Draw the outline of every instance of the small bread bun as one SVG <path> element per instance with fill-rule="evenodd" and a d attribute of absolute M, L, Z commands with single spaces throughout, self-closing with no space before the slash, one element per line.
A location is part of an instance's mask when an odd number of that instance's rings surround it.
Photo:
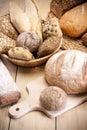
<path fill-rule="evenodd" d="M 40 98 L 41 107 L 42 105 L 45 109 L 49 110 L 53 110 L 54 111 L 62 109 L 65 105 L 66 104 L 67 96 L 65 92 L 60 88 L 53 86 L 45 88 L 41 93 Z"/>
<path fill-rule="evenodd" d="M 17 46 L 25 47 L 26 48 L 32 53 L 36 52 L 38 49 L 40 45 L 41 40 L 40 39 L 40 38 L 36 33 L 32 32 L 24 32 L 20 34 L 17 39 Z"/>
<path fill-rule="evenodd" d="M 87 92 L 87 54 L 83 52 L 76 50 L 68 50 L 60 52 L 59 52 L 52 56 L 47 62 L 45 68 L 45 75 L 46 81 L 50 84 L 48 85 L 57 86 L 61 88 L 68 94 L 75 94 Z"/>
<path fill-rule="evenodd" d="M 30 60 L 34 59 L 34 57 L 32 53 L 28 50 L 22 47 L 13 47 L 15 48 L 11 48 L 8 52 L 8 55 L 9 57 L 21 60 L 27 60 L 25 61 Z"/>

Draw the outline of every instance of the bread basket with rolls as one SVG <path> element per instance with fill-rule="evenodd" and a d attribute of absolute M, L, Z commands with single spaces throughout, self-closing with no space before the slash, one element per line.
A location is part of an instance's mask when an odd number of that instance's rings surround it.
<path fill-rule="evenodd" d="M 6 58 L 7 59 L 13 63 L 17 65 L 22 66 L 32 67 L 40 65 L 46 62 L 48 59 L 50 57 L 57 52 L 58 52 L 62 44 L 62 32 L 60 28 L 58 19 L 57 18 L 53 18 L 49 20 L 44 20 L 44 23 L 40 18 L 40 17 L 38 9 L 34 1 L 30 0 L 31 1 L 25 0 L 25 10 L 21 9 L 19 5 L 12 1 L 10 3 L 10 8 L 9 10 L 10 14 L 3 16 L 1 16 L 1 26 L 3 26 L 4 17 L 8 23 L 9 24 L 4 24 L 5 28 L 7 28 L 8 25 L 8 28 L 14 28 L 15 31 L 11 33 L 17 33 L 15 34 L 16 39 L 14 39 L 15 45 L 14 47 L 13 44 L 10 48 L 10 45 L 8 48 L 8 42 L 6 42 L 6 43 L 3 48 L 7 48 L 0 51 L 2 53 L 2 57 Z M 11 41 L 10 43 L 14 42 L 13 41 L 13 38 L 10 34 Z M 7 40 L 9 36 L 8 35 L 5 39 L 4 37 L 0 40 L 6 39 Z M 3 31 L 2 30 L 3 35 L 6 35 L 5 31 Z M 44 40 L 44 35 L 45 33 L 46 35 L 45 39 Z M 44 34 L 43 33 L 43 32 L 44 28 L 45 30 Z M 10 32 L 10 29 L 8 29 L 8 32 Z M 47 28 L 47 24 L 48 22 L 48 26 Z M 32 11 L 31 9 L 32 7 Z M 3 30 L 3 28 L 1 29 Z"/>

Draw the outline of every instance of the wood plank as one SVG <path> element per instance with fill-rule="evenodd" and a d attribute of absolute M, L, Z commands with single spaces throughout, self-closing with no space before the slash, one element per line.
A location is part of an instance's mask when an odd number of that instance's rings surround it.
<path fill-rule="evenodd" d="M 33 130 L 48 130 L 50 125 L 50 130 L 55 130 L 55 119 L 51 119 L 46 116 L 46 115 L 41 112 L 36 111 L 34 112 L 28 113 L 28 114 L 21 118 L 16 120 L 11 120 L 10 130 L 25 130 L 23 129 L 30 130 L 28 129 Z M 43 75 L 44 75 L 44 66 L 40 66 L 40 67 L 31 68 L 27 68 L 19 67 L 17 76 L 17 80 L 16 82 L 18 86 L 20 86 L 22 94 L 22 99 L 21 97 L 20 102 L 27 98 L 28 95 L 26 91 L 26 87 L 27 83 L 28 83 L 34 79 L 35 79 Z M 34 92 L 33 97 L 35 94 Z M 20 124 L 22 125 L 19 125 Z"/>
<path fill-rule="evenodd" d="M 87 102 L 86 102 L 81 105 L 69 111 L 58 117 L 57 118 L 57 123 L 56 121 L 57 125 L 57 130 L 87 130 Z"/>

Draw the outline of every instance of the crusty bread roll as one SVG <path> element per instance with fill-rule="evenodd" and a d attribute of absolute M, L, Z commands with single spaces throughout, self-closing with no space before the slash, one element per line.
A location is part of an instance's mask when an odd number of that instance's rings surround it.
<path fill-rule="evenodd" d="M 53 86 L 57 86 L 63 89 L 66 93 L 71 94 L 76 94 L 80 93 L 87 92 L 87 54 L 83 52 L 76 50 L 67 50 L 65 51 L 64 51 L 57 53 L 48 60 L 46 64 L 45 71 L 45 77 L 48 83 Z"/>
<path fill-rule="evenodd" d="M 27 49 L 22 47 L 13 47 L 15 48 L 11 48 L 8 52 L 8 56 L 15 59 L 28 61 L 34 59 L 34 57 L 32 53 Z"/>
<path fill-rule="evenodd" d="M 41 43 L 41 39 L 40 38 L 36 33 L 32 32 L 24 32 L 20 34 L 17 39 L 17 46 L 25 47 L 26 48 L 32 53 L 38 52 L 37 51 Z"/>
<path fill-rule="evenodd" d="M 41 92 L 40 97 L 40 101 L 41 107 L 42 105 L 45 109 L 50 110 L 54 110 L 54 111 L 62 109 L 65 105 L 67 100 L 67 95 L 62 89 L 55 86 L 51 86 L 46 88 Z"/>
<path fill-rule="evenodd" d="M 87 31 L 87 2 L 85 3 L 80 5 L 73 8 L 65 13 L 60 19 L 60 26 L 63 32 L 64 32 L 70 36 L 73 37 L 79 37 L 84 33 Z"/>

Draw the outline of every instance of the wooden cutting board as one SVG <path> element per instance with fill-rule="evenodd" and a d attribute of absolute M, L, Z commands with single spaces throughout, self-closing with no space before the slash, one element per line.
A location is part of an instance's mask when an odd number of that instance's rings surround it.
<path fill-rule="evenodd" d="M 49 111 L 43 108 L 40 104 L 39 100 L 40 94 L 43 89 L 47 87 L 51 87 L 49 86 L 48 86 L 47 82 L 46 82 L 44 77 L 41 77 L 37 79 L 30 82 L 27 86 L 27 90 L 29 94 L 28 98 L 22 102 L 17 104 L 13 106 L 9 109 L 9 114 L 12 118 L 16 119 L 21 117 L 29 112 L 37 110 L 45 113 L 48 117 L 53 118 L 59 116 L 61 114 L 62 114 L 67 111 L 79 105 L 87 100 L 87 93 L 83 94 L 75 95 L 68 95 L 67 99 L 67 103 L 65 107 L 66 108 L 61 109 L 63 110 L 55 111 Z"/>

